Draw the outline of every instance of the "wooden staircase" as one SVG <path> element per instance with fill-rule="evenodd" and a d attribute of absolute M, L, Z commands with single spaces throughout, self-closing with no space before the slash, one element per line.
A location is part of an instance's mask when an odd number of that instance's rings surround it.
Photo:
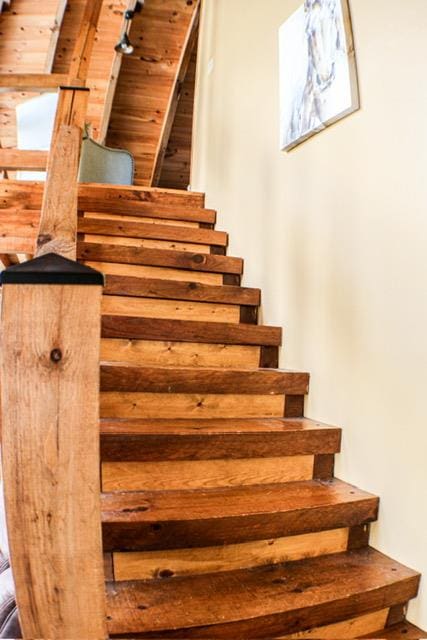
<path fill-rule="evenodd" d="M 103 188 L 98 196 L 81 194 L 78 260 L 107 274 L 102 309 L 101 380 L 101 458 L 103 538 L 108 601 L 108 624 L 111 638 L 420 638 L 426 635 L 405 622 L 406 603 L 418 593 L 419 575 L 369 547 L 369 526 L 377 517 L 379 499 L 333 477 L 335 453 L 340 451 L 341 430 L 304 418 L 304 396 L 308 392 L 309 374 L 277 369 L 281 329 L 257 324 L 260 290 L 240 287 L 243 261 L 226 255 L 227 234 L 215 230 L 216 212 L 204 208 L 203 196 L 189 193 L 131 188 Z"/>

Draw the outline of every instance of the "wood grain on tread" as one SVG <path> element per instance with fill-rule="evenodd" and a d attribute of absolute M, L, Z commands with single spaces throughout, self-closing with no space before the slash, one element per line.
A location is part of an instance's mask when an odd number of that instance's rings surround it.
<path fill-rule="evenodd" d="M 103 294 L 137 297 L 146 297 L 204 302 L 237 305 L 258 306 L 260 302 L 260 290 L 226 285 L 221 286 L 207 285 L 191 282 L 170 282 L 166 280 L 107 275 Z"/>
<path fill-rule="evenodd" d="M 149 249 L 143 248 L 80 242 L 77 246 L 77 256 L 80 260 L 131 264 L 172 268 L 217 273 L 241 274 L 243 269 L 243 261 L 239 258 L 210 254 L 193 253 L 168 250 Z"/>
<path fill-rule="evenodd" d="M 212 394 L 190 393 L 185 394 L 129 392 L 102 392 L 100 396 L 101 418 L 146 418 L 173 419 L 190 417 L 199 418 L 267 418 L 274 417 L 279 418 L 284 416 L 286 396 L 280 395 L 236 394 Z"/>
<path fill-rule="evenodd" d="M 102 321 L 102 337 L 109 338 L 142 339 L 155 340 L 169 340 L 191 342 L 196 342 L 266 346 L 281 346 L 282 328 L 257 325 L 214 323 L 200 323 L 196 321 L 162 320 L 155 320 L 129 317 L 103 316 Z"/>
<path fill-rule="evenodd" d="M 106 315 L 127 316 L 151 318 L 156 319 L 174 319 L 189 320 L 195 317 L 201 322 L 208 321 L 212 322 L 233 323 L 238 324 L 240 321 L 240 307 L 237 305 L 227 305 L 212 303 L 147 298 L 119 296 L 103 296 L 102 303 L 102 313 Z"/>
<path fill-rule="evenodd" d="M 178 577 L 189 575 L 220 572 L 293 561 L 305 558 L 347 551 L 349 529 L 339 529 L 273 539 L 260 540 L 232 545 L 144 552 L 117 552 L 113 554 L 114 574 L 117 581 L 155 579 L 161 577 Z M 378 630 L 381 626 L 375 626 L 373 630 Z"/>
<path fill-rule="evenodd" d="M 289 394 L 293 395 L 306 394 L 308 390 L 309 377 L 307 373 L 283 370 L 260 369 L 256 371 L 232 369 L 210 369 L 151 367 L 138 367 L 116 363 L 101 363 L 101 391 L 147 392 L 172 393 L 188 393 L 195 392 L 199 393 L 248 394 Z"/>
<path fill-rule="evenodd" d="M 109 204 L 116 202 L 120 203 L 127 202 L 135 204 L 142 203 L 153 206 L 164 205 L 175 207 L 179 206 L 184 207 L 203 208 L 205 198 L 204 194 L 199 192 L 157 188 L 149 187 L 140 187 L 135 185 L 129 186 L 92 183 L 84 183 L 79 185 L 79 195 L 82 200 L 86 198 Z"/>
<path fill-rule="evenodd" d="M 96 213 L 98 212 L 85 211 L 83 214 L 85 218 L 107 220 L 130 222 L 141 222 L 145 224 L 157 224 L 178 226 L 188 228 L 199 228 L 202 223 L 196 222 L 162 218 L 155 218 L 147 216 L 138 216 L 126 215 L 104 212 Z"/>
<path fill-rule="evenodd" d="M 227 246 L 228 237 L 226 233 L 207 229 L 195 228 L 195 229 L 169 225 L 151 224 L 145 224 L 142 222 L 132 222 L 116 221 L 101 219 L 92 219 L 84 217 L 79 219 L 78 227 L 78 231 L 82 233 L 89 234 L 109 236 L 119 236 L 126 237 L 176 241 L 195 244 L 210 245 Z"/>
<path fill-rule="evenodd" d="M 335 453 L 340 451 L 341 430 L 305 419 L 299 420 L 280 419 L 262 420 L 110 420 L 103 419 L 100 426 L 101 436 L 101 459 L 105 462 L 122 461 L 199 460 L 221 458 L 239 458 L 302 455 L 313 455 L 319 453 Z"/>
<path fill-rule="evenodd" d="M 101 465 L 101 484 L 103 492 L 141 491 L 192 490 L 226 487 L 242 487 L 256 484 L 259 485 L 311 480 L 313 476 L 313 455 L 295 456 L 263 458 L 217 459 L 146 462 L 106 462 Z"/>
<path fill-rule="evenodd" d="M 312 481 L 260 486 L 223 488 L 194 491 L 134 492 L 102 494 L 102 503 L 104 543 L 106 550 L 145 550 L 185 548 L 190 544 L 195 547 L 214 546 L 309 533 L 315 531 L 358 526 L 376 520 L 378 509 L 378 498 L 336 479 L 326 482 Z"/>
<path fill-rule="evenodd" d="M 235 367 L 253 369 L 259 368 L 260 362 L 260 347 L 252 346 L 196 343 L 152 341 L 143 340 L 110 339 L 104 338 L 101 342 L 101 359 L 105 361 L 130 363 L 138 365 L 153 366 L 209 367 L 223 367 L 228 368 Z"/>
<path fill-rule="evenodd" d="M 109 236 L 85 234 L 83 239 L 86 243 L 107 244 L 119 246 L 124 246 L 163 250 L 171 250 L 208 254 L 212 253 L 212 248 L 208 245 L 184 243 L 180 242 L 172 241 L 152 240 L 148 239 L 114 236 Z"/>
<path fill-rule="evenodd" d="M 123 633 L 146 632 L 146 638 L 162 632 L 162 637 L 182 637 L 182 629 L 186 629 L 186 637 L 234 638 L 261 637 L 283 633 L 284 628 L 290 633 L 322 624 L 337 622 L 347 618 L 387 607 L 416 595 L 419 584 L 419 574 L 398 564 L 372 549 L 351 552 L 300 561 L 272 567 L 157 581 L 141 581 L 117 583 L 108 587 L 109 630 L 111 634 Z"/>
<path fill-rule="evenodd" d="M 79 196 L 79 209 L 86 212 L 107 213 L 121 215 L 129 215 L 135 217 L 159 219 L 201 223 L 210 225 L 214 225 L 216 221 L 216 212 L 212 210 L 204 209 L 193 206 L 174 205 L 159 203 L 152 203 L 141 201 L 124 200 L 116 198 L 108 201 Z"/>
<path fill-rule="evenodd" d="M 122 263 L 96 262 L 86 261 L 83 263 L 106 274 L 122 276 L 136 276 L 139 278 L 150 278 L 161 279 L 169 281 L 187 281 L 212 285 L 221 285 L 224 277 L 222 274 L 166 268 L 158 267 L 135 265 L 129 265 Z"/>

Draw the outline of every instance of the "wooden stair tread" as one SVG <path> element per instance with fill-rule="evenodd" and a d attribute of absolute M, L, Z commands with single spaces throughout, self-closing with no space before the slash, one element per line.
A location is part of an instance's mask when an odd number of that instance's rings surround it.
<path fill-rule="evenodd" d="M 216 214 L 214 210 L 204 208 L 204 198 L 203 194 L 192 192 L 132 186 L 127 187 L 123 186 L 91 184 L 79 184 L 79 210 L 89 212 L 126 214 L 134 216 L 155 217 L 198 222 L 206 224 L 216 224 Z"/>
<path fill-rule="evenodd" d="M 240 275 L 243 270 L 243 261 L 239 258 L 210 254 L 196 253 L 162 249 L 153 249 L 120 245 L 78 242 L 77 247 L 77 256 L 79 260 L 92 262 L 96 261 L 151 266 L 216 273 Z"/>
<path fill-rule="evenodd" d="M 340 451 L 341 430 L 305 419 L 237 420 L 178 420 L 102 419 L 100 424 L 101 430 L 101 460 L 106 461 L 146 461 L 224 459 L 332 454 Z"/>
<path fill-rule="evenodd" d="M 375 634 L 370 634 L 361 638 L 372 640 L 420 640 L 427 639 L 427 633 L 405 620 L 405 621 L 389 627 L 384 630 L 382 630 Z"/>
<path fill-rule="evenodd" d="M 104 290 L 104 295 L 115 295 L 135 297 L 148 297 L 165 299 L 182 300 L 236 305 L 259 306 L 260 302 L 260 290 L 227 285 L 220 286 L 181 281 L 174 281 L 126 276 L 107 275 Z"/>
<path fill-rule="evenodd" d="M 308 394 L 309 373 L 286 370 L 262 369 L 255 370 L 241 369 L 179 367 L 146 367 L 123 363 L 101 363 L 101 391 L 149 392 L 170 393 L 213 393 L 264 394 L 277 395 L 281 394 L 298 395 Z"/>
<path fill-rule="evenodd" d="M 79 195 L 79 209 L 88 212 L 124 215 L 128 215 L 134 217 L 144 217 L 201 223 L 213 226 L 216 222 L 216 211 L 192 206 L 176 205 L 139 201 L 115 199 L 108 201 L 103 201 L 97 198 L 93 198 Z"/>
<path fill-rule="evenodd" d="M 112 316 L 104 315 L 101 320 L 102 332 L 102 338 L 122 338 L 131 339 L 194 342 L 201 342 L 217 344 L 232 344 L 266 346 L 280 346 L 282 339 L 282 329 L 278 327 L 244 324 L 202 322 L 194 321 L 143 318 L 127 316 Z"/>
<path fill-rule="evenodd" d="M 121 220 L 116 221 L 108 219 L 88 218 L 79 218 L 78 227 L 78 232 L 95 235 L 114 236 L 163 240 L 227 247 L 228 241 L 228 233 L 208 229 L 198 228 L 189 228 L 170 225 L 154 224 L 149 224 L 142 222 L 129 222 Z"/>
<path fill-rule="evenodd" d="M 327 481 L 314 480 L 270 485 L 252 485 L 249 491 L 246 487 L 153 492 L 143 491 L 139 492 L 105 493 L 102 497 L 103 523 L 125 522 L 130 523 L 216 519 L 264 514 L 281 513 L 291 515 L 290 528 L 295 531 L 302 524 L 297 522 L 297 513 L 304 517 L 310 511 L 346 505 L 351 507 L 363 502 L 367 507 L 370 518 L 374 520 L 378 501 L 375 496 L 337 479 Z M 361 524 L 357 521 L 350 524 Z M 352 516 L 352 509 L 348 515 Z"/>
<path fill-rule="evenodd" d="M 178 419 L 174 420 L 160 419 L 156 420 L 134 419 L 101 419 L 100 424 L 101 435 L 140 435 L 144 436 L 157 435 L 179 435 L 183 436 L 192 435 L 210 436 L 215 435 L 237 435 L 279 433 L 292 433 L 295 437 L 298 433 L 327 432 L 341 432 L 339 428 L 306 418 L 295 419 L 285 418 L 256 419 Z"/>
<path fill-rule="evenodd" d="M 365 545 L 369 531 L 365 526 L 377 519 L 378 498 L 337 480 L 324 481 L 308 480 L 297 482 L 229 487 L 170 490 L 112 492 L 102 494 L 103 538 L 105 550 L 141 551 L 195 547 L 219 546 L 265 539 L 273 539 L 335 529 L 354 527 L 361 530 L 354 542 L 354 546 L 361 540 Z"/>
<path fill-rule="evenodd" d="M 372 549 L 366 549 L 293 562 L 275 566 L 221 573 L 160 580 L 109 583 L 107 588 L 109 628 L 111 634 L 141 632 L 170 632 L 186 629 L 189 637 L 219 637 L 258 637 L 262 629 L 265 638 L 285 631 L 290 633 L 322 623 L 337 621 L 346 617 L 407 601 L 417 594 L 420 575 Z M 245 630 L 258 635 L 244 635 Z"/>

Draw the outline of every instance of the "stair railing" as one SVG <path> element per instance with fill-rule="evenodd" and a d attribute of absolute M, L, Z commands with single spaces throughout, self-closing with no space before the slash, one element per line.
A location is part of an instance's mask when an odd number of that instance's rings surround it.
<path fill-rule="evenodd" d="M 106 611 L 101 531 L 99 430 L 99 378 L 101 302 L 103 275 L 76 262 L 77 222 L 77 177 L 82 136 L 89 92 L 84 86 L 102 0 L 88 0 L 68 79 L 60 88 L 52 143 L 47 162 L 47 174 L 34 259 L 8 268 L 2 272 L 1 381 L 2 457 L 5 504 L 11 564 L 23 639 L 56 638 L 99 640 L 107 638 Z M 58 80 L 53 74 L 39 79 L 38 83 L 50 88 Z M 13 87 L 35 88 L 34 78 L 21 79 Z"/>

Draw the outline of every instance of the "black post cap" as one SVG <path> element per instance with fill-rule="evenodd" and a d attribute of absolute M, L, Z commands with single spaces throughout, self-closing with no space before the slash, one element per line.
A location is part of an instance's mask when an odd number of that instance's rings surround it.
<path fill-rule="evenodd" d="M 13 265 L 0 273 L 0 284 L 33 284 L 56 285 L 97 285 L 104 286 L 104 276 L 101 272 L 76 262 L 54 253 L 50 253 L 17 265 Z"/>

